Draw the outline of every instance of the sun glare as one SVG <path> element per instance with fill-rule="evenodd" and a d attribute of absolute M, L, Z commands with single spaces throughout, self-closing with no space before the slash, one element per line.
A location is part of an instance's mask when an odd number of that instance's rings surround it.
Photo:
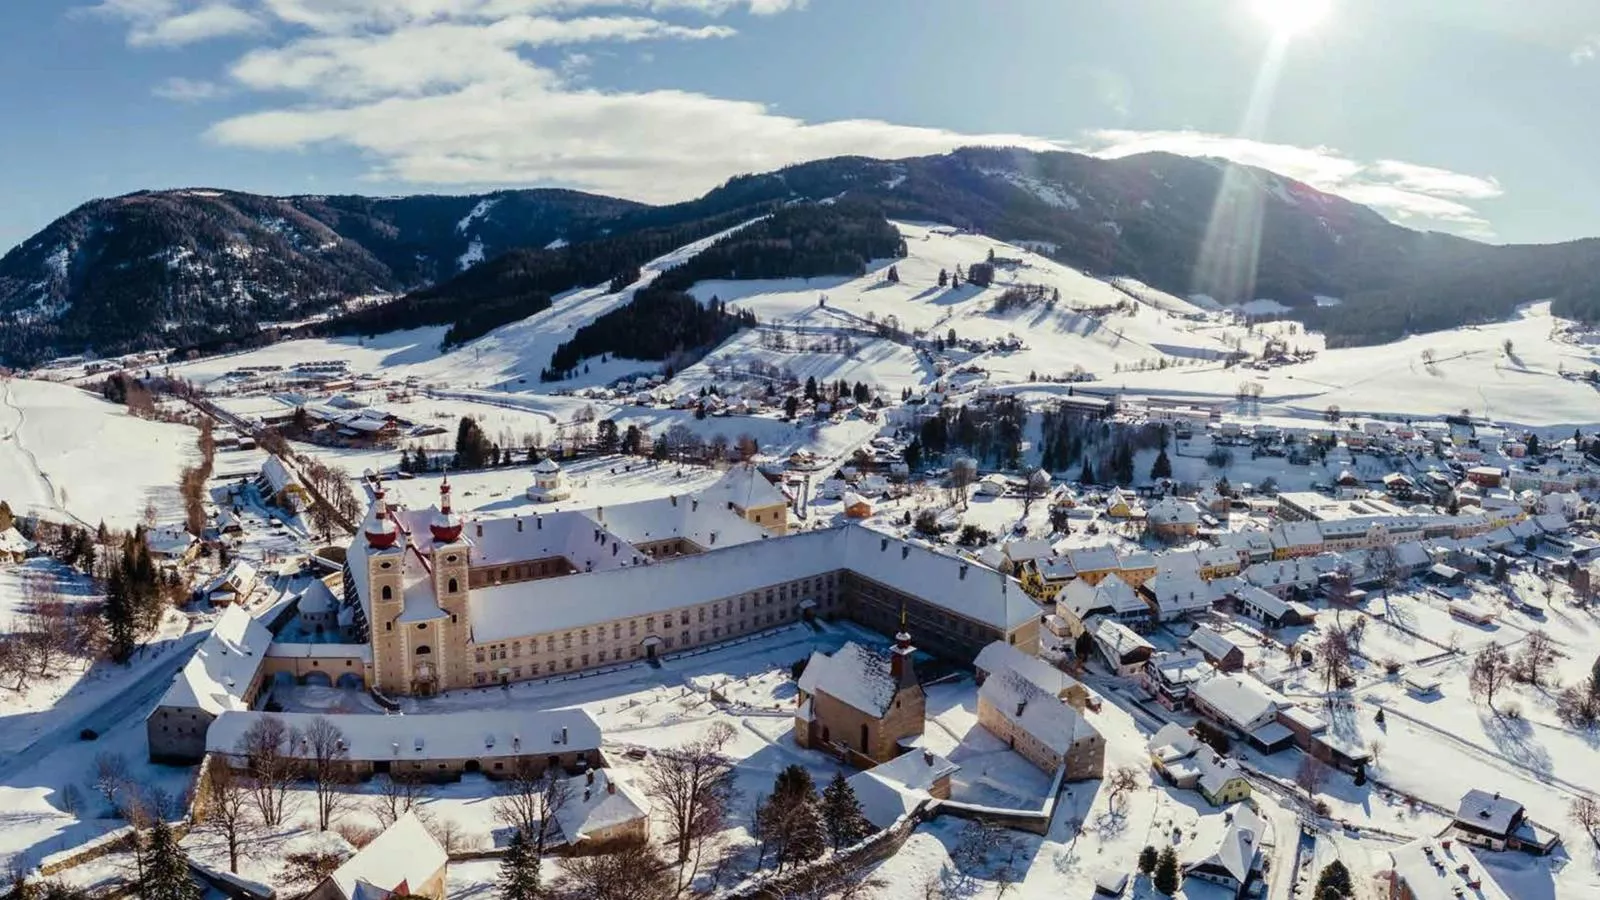
<path fill-rule="evenodd" d="M 1312 29 L 1328 15 L 1333 0 L 1251 0 L 1255 13 L 1279 36 L 1287 37 L 1303 33 Z"/>

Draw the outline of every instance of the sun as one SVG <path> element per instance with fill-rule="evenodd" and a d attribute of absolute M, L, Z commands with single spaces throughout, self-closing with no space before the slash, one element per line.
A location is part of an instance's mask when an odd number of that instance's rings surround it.
<path fill-rule="evenodd" d="M 1250 0 L 1256 14 L 1280 37 L 1294 36 L 1311 30 L 1327 16 L 1332 6 L 1332 0 Z"/>

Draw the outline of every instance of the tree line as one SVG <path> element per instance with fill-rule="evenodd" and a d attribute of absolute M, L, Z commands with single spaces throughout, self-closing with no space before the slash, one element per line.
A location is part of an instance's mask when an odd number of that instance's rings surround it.
<path fill-rule="evenodd" d="M 666 362 L 669 372 L 676 371 L 743 328 L 756 326 L 755 316 L 747 311 L 729 311 L 717 297 L 703 305 L 689 293 L 652 287 L 636 291 L 631 301 L 583 326 L 557 348 L 548 367 L 541 372 L 541 380 L 551 381 L 573 376 L 582 360 L 604 355 Z"/>

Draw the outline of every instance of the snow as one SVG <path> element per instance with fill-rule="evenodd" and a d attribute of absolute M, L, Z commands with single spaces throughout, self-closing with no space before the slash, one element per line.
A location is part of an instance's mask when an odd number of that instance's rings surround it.
<path fill-rule="evenodd" d="M 587 751 L 600 747 L 601 731 L 592 718 L 581 710 L 485 710 L 409 715 L 350 715 L 334 720 L 344 734 L 348 747 L 348 758 L 357 761 L 393 761 L 449 759 L 490 759 L 523 755 L 537 756 Z M 221 713 L 207 731 L 207 751 L 224 754 L 237 747 L 249 728 L 264 716 L 278 718 L 291 730 L 304 730 L 318 715 L 309 713 L 271 713 L 237 710 Z M 293 755 L 307 755 L 308 749 L 291 745 L 287 751 Z"/>
<path fill-rule="evenodd" d="M 799 690 L 807 695 L 825 694 L 871 716 L 882 718 L 894 698 L 896 685 L 891 676 L 889 655 L 849 642 L 832 655 L 813 653 L 799 681 Z"/>
<path fill-rule="evenodd" d="M 112 527 L 128 529 L 143 520 L 146 504 L 154 504 L 161 519 L 181 517 L 178 476 L 198 455 L 194 428 L 139 419 L 91 394 L 66 385 L 13 378 L 0 378 L 0 495 L 18 515 L 31 515 L 93 527 L 102 520 Z M 116 477 L 107 477 L 107 465 L 114 468 Z"/>
<path fill-rule="evenodd" d="M 456 231 L 464 235 L 475 221 L 484 218 L 495 205 L 499 203 L 500 198 L 486 198 L 479 201 L 456 225 Z"/>
<path fill-rule="evenodd" d="M 212 631 L 201 644 L 161 699 L 159 706 L 183 709 L 199 709 L 214 714 L 229 710 L 243 710 L 248 708 L 243 698 L 257 676 L 272 638 L 270 631 L 241 607 L 231 605 L 219 616 Z"/>
<path fill-rule="evenodd" d="M 431 877 L 446 866 L 448 858 L 446 852 L 414 812 L 406 812 L 369 844 L 347 860 L 329 876 L 348 900 L 387 895 L 362 891 L 363 886 L 375 887 L 381 892 L 394 893 L 404 884 L 419 889 Z"/>
<path fill-rule="evenodd" d="M 467 249 L 457 259 L 457 269 L 463 271 L 485 259 L 485 249 L 482 240 L 475 237 L 470 241 Z"/>
<path fill-rule="evenodd" d="M 554 250 L 561 249 L 568 246 L 568 242 L 563 238 L 557 237 L 545 245 L 544 249 L 549 250 Z"/>

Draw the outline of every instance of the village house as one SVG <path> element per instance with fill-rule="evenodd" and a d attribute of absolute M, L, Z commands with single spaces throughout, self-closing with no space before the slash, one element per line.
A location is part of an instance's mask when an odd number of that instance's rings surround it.
<path fill-rule="evenodd" d="M 225 570 L 206 583 L 200 590 L 201 594 L 213 608 L 229 606 L 246 601 L 255 589 L 258 579 L 255 567 L 245 560 L 236 560 Z"/>
<path fill-rule="evenodd" d="M 567 779 L 566 800 L 553 814 L 562 842 L 577 853 L 598 852 L 608 846 L 630 841 L 647 841 L 650 835 L 649 820 L 650 803 L 645 795 L 613 770 L 590 768 L 583 774 Z"/>
<path fill-rule="evenodd" d="M 799 681 L 794 727 L 794 738 L 801 747 L 835 750 L 855 766 L 891 761 L 910 747 L 909 741 L 923 734 L 925 723 L 925 696 L 915 674 L 909 634 L 898 633 L 896 646 L 886 654 L 849 642 L 832 655 L 814 651 Z"/>
<path fill-rule="evenodd" d="M 1198 650 L 1191 649 L 1183 651 L 1169 651 L 1153 653 L 1147 661 L 1142 671 L 1142 685 L 1148 693 L 1166 708 L 1174 711 L 1187 709 L 1190 705 L 1190 693 L 1193 685 L 1213 674 L 1214 670 Z"/>
<path fill-rule="evenodd" d="M 1147 526 L 1151 534 L 1157 539 L 1167 543 L 1178 543 L 1192 539 L 1197 535 L 1200 523 L 1200 511 L 1193 503 L 1168 497 L 1151 506 L 1146 515 Z"/>
<path fill-rule="evenodd" d="M 1189 618 L 1211 608 L 1214 598 L 1214 589 L 1196 571 L 1183 569 L 1168 569 L 1160 572 L 1139 586 L 1138 591 L 1148 605 L 1154 609 L 1158 622 L 1168 622 Z"/>
<path fill-rule="evenodd" d="M 178 564 L 192 562 L 198 554 L 201 546 L 197 538 L 181 525 L 159 525 L 145 530 L 145 542 L 151 556 L 155 561 L 173 564 Z"/>
<path fill-rule="evenodd" d="M 1221 754 L 1197 738 L 1191 731 L 1176 723 L 1167 723 L 1150 738 L 1149 747 L 1152 764 L 1158 773 L 1170 784 L 1181 789 L 1196 790 L 1213 806 L 1223 806 L 1247 800 L 1251 795 L 1251 788 L 1237 762 Z"/>
<path fill-rule="evenodd" d="M 1088 629 L 1095 647 L 1115 675 L 1123 677 L 1136 677 L 1142 671 L 1154 652 L 1154 647 L 1138 634 L 1121 623 L 1108 618 L 1097 618 L 1090 621 Z"/>
<path fill-rule="evenodd" d="M 984 647 L 974 662 L 976 681 L 980 686 L 989 678 L 1008 671 L 1014 672 L 1027 679 L 1043 690 L 1081 712 L 1097 704 L 1086 686 L 1075 678 L 1040 658 L 1023 652 L 1011 645 L 997 641 Z"/>
<path fill-rule="evenodd" d="M 448 857 L 446 852 L 413 811 L 408 811 L 369 843 L 344 862 L 306 895 L 305 900 L 386 900 L 390 898 L 423 897 L 432 900 L 445 900 Z"/>
<path fill-rule="evenodd" d="M 534 482 L 526 491 L 528 499 L 538 502 L 553 502 L 568 499 L 572 494 L 572 489 L 564 471 L 554 459 L 547 456 L 532 467 Z"/>
<path fill-rule="evenodd" d="M 979 691 L 978 720 L 981 725 L 1048 775 L 1065 766 L 1065 780 L 1074 781 L 1101 777 L 1104 769 L 1105 741 L 1080 712 L 1014 671 L 1007 670 L 985 680 Z"/>
<path fill-rule="evenodd" d="M 1388 866 L 1379 874 L 1382 900 L 1458 900 L 1465 897 L 1474 900 L 1512 900 L 1512 895 L 1502 888 L 1469 847 L 1450 839 L 1427 838 L 1403 845 L 1380 855 L 1387 859 Z"/>
<path fill-rule="evenodd" d="M 241 607 L 230 606 L 218 617 L 209 635 L 203 640 L 146 719 L 147 741 L 151 762 L 185 765 L 199 762 L 207 751 L 207 732 L 220 714 L 250 709 L 261 688 L 263 679 L 263 664 L 273 634 Z"/>
<path fill-rule="evenodd" d="M 1246 897 L 1252 883 L 1262 874 L 1260 844 L 1264 831 L 1264 821 L 1248 804 L 1240 803 L 1229 809 L 1230 818 L 1216 848 L 1206 855 L 1185 863 L 1182 868 L 1185 879 L 1192 878 L 1224 888 L 1236 898 Z"/>
<path fill-rule="evenodd" d="M 1285 748 L 1293 742 L 1293 733 L 1278 721 L 1278 710 L 1289 705 L 1282 695 L 1253 678 L 1240 674 L 1220 675 L 1196 683 L 1191 693 L 1195 710 L 1215 724 L 1244 737 L 1254 746 L 1264 752 L 1271 753 Z"/>
<path fill-rule="evenodd" d="M 1451 832 L 1462 841 L 1491 850 L 1518 850 L 1536 855 L 1545 855 L 1553 851 L 1561 839 L 1558 834 L 1529 820 L 1521 803 L 1501 795 L 1474 788 L 1463 795 L 1451 825 Z"/>
<path fill-rule="evenodd" d="M 24 537 L 14 525 L 0 532 L 0 564 L 20 564 L 35 550 L 35 544 Z"/>
<path fill-rule="evenodd" d="M 1153 625 L 1151 604 L 1141 596 L 1138 591 L 1119 576 L 1113 576 L 1094 584 L 1081 579 L 1070 582 L 1056 595 L 1055 602 L 1056 614 L 1064 624 L 1070 636 L 1075 637 L 1087 629 L 1087 623 L 1090 618 L 1099 617 L 1128 625 L 1137 630 L 1147 630 Z"/>
<path fill-rule="evenodd" d="M 1253 585 L 1242 585 L 1233 589 L 1229 596 L 1242 614 L 1259 621 L 1266 627 L 1272 629 L 1308 624 L 1315 620 L 1315 609 L 1297 601 L 1287 601 L 1276 595 Z"/>
<path fill-rule="evenodd" d="M 887 829 L 922 804 L 935 799 L 949 799 L 951 795 L 951 779 L 961 766 L 925 749 L 904 753 L 895 759 L 854 774 L 847 779 L 868 821 L 878 829 Z"/>
<path fill-rule="evenodd" d="M 1187 643 L 1200 651 L 1204 656 L 1219 672 L 1230 673 L 1243 668 L 1245 661 L 1244 651 L 1224 635 L 1205 625 L 1200 625 L 1195 628 L 1186 639 Z"/>
<path fill-rule="evenodd" d="M 845 492 L 842 497 L 842 503 L 845 516 L 851 519 L 861 519 L 870 518 L 873 514 L 873 508 L 871 502 L 861 495 L 854 492 Z"/>
<path fill-rule="evenodd" d="M 1067 550 L 1065 555 L 1077 580 L 1095 586 L 1114 573 L 1118 573 L 1123 566 L 1116 549 L 1108 544 L 1094 547 Z"/>

